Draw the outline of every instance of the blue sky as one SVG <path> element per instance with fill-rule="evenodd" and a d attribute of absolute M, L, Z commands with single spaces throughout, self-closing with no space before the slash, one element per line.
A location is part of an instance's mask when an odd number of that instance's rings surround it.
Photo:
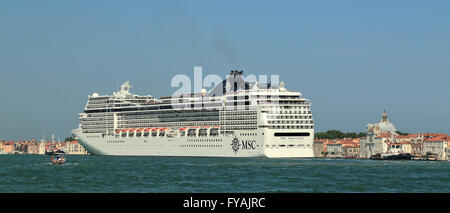
<path fill-rule="evenodd" d="M 157 97 L 172 94 L 177 88 L 170 88 L 170 80 L 177 74 L 193 75 L 193 66 L 202 66 L 205 73 L 225 76 L 231 69 L 242 69 L 245 73 L 269 75 L 278 73 L 288 89 L 300 91 L 313 102 L 316 131 L 337 130 L 363 132 L 367 123 L 378 122 L 384 109 L 388 111 L 391 121 L 401 131 L 415 133 L 419 131 L 450 133 L 450 12 L 450 1 L 219 1 L 15 1 L 0 1 L 0 88 L 1 92 L 0 115 L 0 139 L 39 139 L 45 134 L 47 138 L 53 133 L 63 140 L 78 123 L 77 114 L 82 111 L 88 95 L 93 93 L 110 94 L 125 80 L 130 80 L 137 94 L 150 94 Z"/>

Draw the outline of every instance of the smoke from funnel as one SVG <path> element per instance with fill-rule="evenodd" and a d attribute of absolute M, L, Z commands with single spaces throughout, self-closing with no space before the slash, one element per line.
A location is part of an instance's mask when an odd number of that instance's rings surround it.
<path fill-rule="evenodd" d="M 215 50 L 219 56 L 224 58 L 229 63 L 230 67 L 237 68 L 241 67 L 240 66 L 239 59 L 237 52 L 237 51 L 233 46 L 227 37 L 226 34 L 221 27 L 220 27 L 215 38 L 216 38 L 215 43 Z"/>

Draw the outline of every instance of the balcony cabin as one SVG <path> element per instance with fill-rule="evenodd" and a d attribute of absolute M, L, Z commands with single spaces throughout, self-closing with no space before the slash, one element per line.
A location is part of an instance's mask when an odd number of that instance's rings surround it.
<path fill-rule="evenodd" d="M 210 129 L 210 133 L 209 136 L 218 136 L 219 134 L 219 127 L 214 127 Z"/>
<path fill-rule="evenodd" d="M 151 129 L 145 129 L 143 133 L 144 138 L 145 137 L 148 137 L 150 134 Z"/>
<path fill-rule="evenodd" d="M 137 129 L 130 129 L 128 132 L 128 136 L 130 137 L 134 137 L 135 131 Z"/>
<path fill-rule="evenodd" d="M 191 137 L 196 137 L 197 135 L 197 129 L 200 127 L 192 127 L 188 129 L 188 135 L 186 136 Z"/>
<path fill-rule="evenodd" d="M 182 137 L 186 136 L 186 132 L 187 128 L 183 127 L 185 128 L 180 128 L 179 131 L 179 135 Z"/>
<path fill-rule="evenodd" d="M 153 130 L 152 128 L 152 135 L 151 133 L 152 137 L 157 137 L 158 135 L 158 131 L 159 129 L 158 128 L 154 128 Z"/>
<path fill-rule="evenodd" d="M 208 131 L 210 127 L 203 127 L 199 129 L 198 136 L 201 137 L 207 137 L 208 135 Z"/>

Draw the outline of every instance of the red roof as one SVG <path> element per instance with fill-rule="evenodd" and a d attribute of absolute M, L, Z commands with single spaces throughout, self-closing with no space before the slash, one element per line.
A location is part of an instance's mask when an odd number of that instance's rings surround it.
<path fill-rule="evenodd" d="M 389 133 L 383 133 L 377 136 L 376 138 L 387 138 L 391 137 L 391 133 L 387 132 Z"/>
<path fill-rule="evenodd" d="M 342 147 L 349 148 L 357 148 L 361 145 L 357 144 L 342 144 Z"/>
<path fill-rule="evenodd" d="M 424 141 L 450 141 L 450 136 L 445 134 L 441 134 L 443 135 L 436 136 L 432 138 L 425 138 Z"/>

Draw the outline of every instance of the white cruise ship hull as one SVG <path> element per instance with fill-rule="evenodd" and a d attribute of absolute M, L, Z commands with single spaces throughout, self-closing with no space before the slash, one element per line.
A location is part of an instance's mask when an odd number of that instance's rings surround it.
<path fill-rule="evenodd" d="M 180 156 L 203 157 L 257 157 L 280 158 L 286 157 L 290 158 L 303 157 L 314 157 L 313 150 L 313 131 L 309 137 L 271 137 L 271 131 L 269 130 L 252 133 L 237 131 L 234 136 L 200 137 L 143 137 L 104 137 L 100 134 L 82 134 L 80 129 L 76 129 L 72 131 L 83 147 L 92 154 L 97 155 L 122 156 Z"/>
<path fill-rule="evenodd" d="M 87 150 L 92 154 L 101 155 L 134 156 L 184 156 L 207 157 L 268 157 L 272 158 L 291 157 L 313 157 L 314 124 L 311 111 L 311 103 L 300 92 L 290 91 L 285 88 L 284 82 L 277 83 L 273 82 L 249 82 L 244 80 L 243 71 L 232 70 L 225 80 L 218 82 L 210 92 L 203 88 L 200 93 L 175 94 L 171 96 L 163 96 L 158 99 L 150 95 L 142 96 L 130 92 L 131 85 L 127 81 L 121 85 L 120 90 L 110 95 L 100 96 L 97 92 L 90 95 L 83 113 L 79 114 L 80 122 L 79 127 L 72 132 L 83 146 Z"/>

